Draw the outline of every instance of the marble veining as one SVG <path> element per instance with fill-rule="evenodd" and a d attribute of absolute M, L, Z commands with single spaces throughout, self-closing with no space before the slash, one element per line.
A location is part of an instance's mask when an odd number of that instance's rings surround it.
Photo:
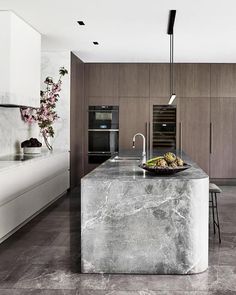
<path fill-rule="evenodd" d="M 197 179 L 208 178 L 208 175 L 194 162 L 193 162 L 189 156 L 182 152 L 181 155 L 182 159 L 187 163 L 191 165 L 190 169 L 171 175 L 159 176 L 155 176 L 151 173 L 140 168 L 138 165 L 141 161 L 114 161 L 114 157 L 108 160 L 97 168 L 85 176 L 83 179 L 115 179 L 129 180 L 130 179 L 136 180 L 143 179 Z M 181 153 L 177 152 L 177 156 Z"/>
<path fill-rule="evenodd" d="M 207 175 L 194 163 L 188 157 L 188 164 L 190 161 L 193 168 L 175 175 L 162 177 L 144 172 L 138 166 L 137 161 L 119 162 L 107 161 L 82 179 L 81 188 L 82 227 L 81 231 L 82 243 L 82 272 L 89 273 L 142 273 L 165 274 L 186 274 L 202 272 L 207 269 L 208 263 L 208 192 L 209 180 Z"/>

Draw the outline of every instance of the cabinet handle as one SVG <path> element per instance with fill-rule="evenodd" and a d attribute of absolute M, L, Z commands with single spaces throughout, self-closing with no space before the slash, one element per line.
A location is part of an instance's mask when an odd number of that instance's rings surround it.
<path fill-rule="evenodd" d="M 179 131 L 180 129 L 179 134 L 179 148 L 181 152 L 182 150 L 182 122 L 180 122 L 179 125 Z"/>
<path fill-rule="evenodd" d="M 152 154 L 152 146 L 151 131 L 151 126 L 150 122 L 148 123 L 149 127 L 149 155 L 151 158 Z"/>
<path fill-rule="evenodd" d="M 210 154 L 214 153 L 213 152 L 213 125 L 211 121 L 210 126 Z"/>
<path fill-rule="evenodd" d="M 149 123 L 145 122 L 145 133 L 146 143 L 146 147 L 147 151 L 146 152 L 148 151 L 148 124 Z"/>

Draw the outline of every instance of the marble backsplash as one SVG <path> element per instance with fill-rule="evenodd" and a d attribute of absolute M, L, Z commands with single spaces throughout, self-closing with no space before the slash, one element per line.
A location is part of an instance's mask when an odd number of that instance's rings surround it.
<path fill-rule="evenodd" d="M 45 88 L 43 82 L 46 76 L 52 76 L 56 80 L 58 77 L 58 71 L 61 66 L 68 68 L 69 75 L 66 75 L 63 79 L 62 92 L 61 90 L 60 98 L 57 105 L 57 111 L 60 118 L 54 125 L 55 131 L 55 137 L 52 142 L 54 147 L 57 148 L 69 150 L 70 142 L 70 51 L 62 52 L 42 52 L 42 58 L 41 79 L 42 83 L 41 88 Z M 19 108 L 8 108 L 0 107 L 0 155 L 12 154 L 13 153 L 20 152 L 20 143 L 25 140 L 31 137 L 36 137 L 40 139 L 40 133 L 37 124 L 28 125 L 22 121 Z"/>
<path fill-rule="evenodd" d="M 6 108 L 0 107 L 0 155 L 10 154 L 20 152 L 20 143 L 26 139 L 32 137 L 39 137 L 39 132 L 38 127 L 35 125 L 30 126 L 26 124 L 22 121 L 19 108 Z"/>

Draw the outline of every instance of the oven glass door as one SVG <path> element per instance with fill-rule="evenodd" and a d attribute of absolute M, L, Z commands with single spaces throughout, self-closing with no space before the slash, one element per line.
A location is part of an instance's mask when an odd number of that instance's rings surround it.
<path fill-rule="evenodd" d="M 97 152 L 104 153 L 109 153 L 113 154 L 118 151 L 118 145 L 119 133 L 118 131 L 102 130 L 100 131 L 89 131 L 89 153 L 99 153 Z"/>
<path fill-rule="evenodd" d="M 90 107 L 89 110 L 89 129 L 118 129 L 119 127 L 119 112 L 117 107 L 110 107 L 110 109 L 98 109 L 94 107 Z"/>

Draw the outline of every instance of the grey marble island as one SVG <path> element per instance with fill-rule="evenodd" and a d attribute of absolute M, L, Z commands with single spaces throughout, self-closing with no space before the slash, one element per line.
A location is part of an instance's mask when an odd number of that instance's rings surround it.
<path fill-rule="evenodd" d="M 192 274 L 205 271 L 208 266 L 208 203 L 209 179 L 207 174 L 188 158 L 184 156 L 184 160 L 193 166 L 190 169 L 170 176 L 156 176 L 138 168 L 138 160 L 117 161 L 113 159 L 108 160 L 83 178 L 81 182 L 81 256 L 81 268 L 83 273 L 134 273 L 157 274 Z"/>

